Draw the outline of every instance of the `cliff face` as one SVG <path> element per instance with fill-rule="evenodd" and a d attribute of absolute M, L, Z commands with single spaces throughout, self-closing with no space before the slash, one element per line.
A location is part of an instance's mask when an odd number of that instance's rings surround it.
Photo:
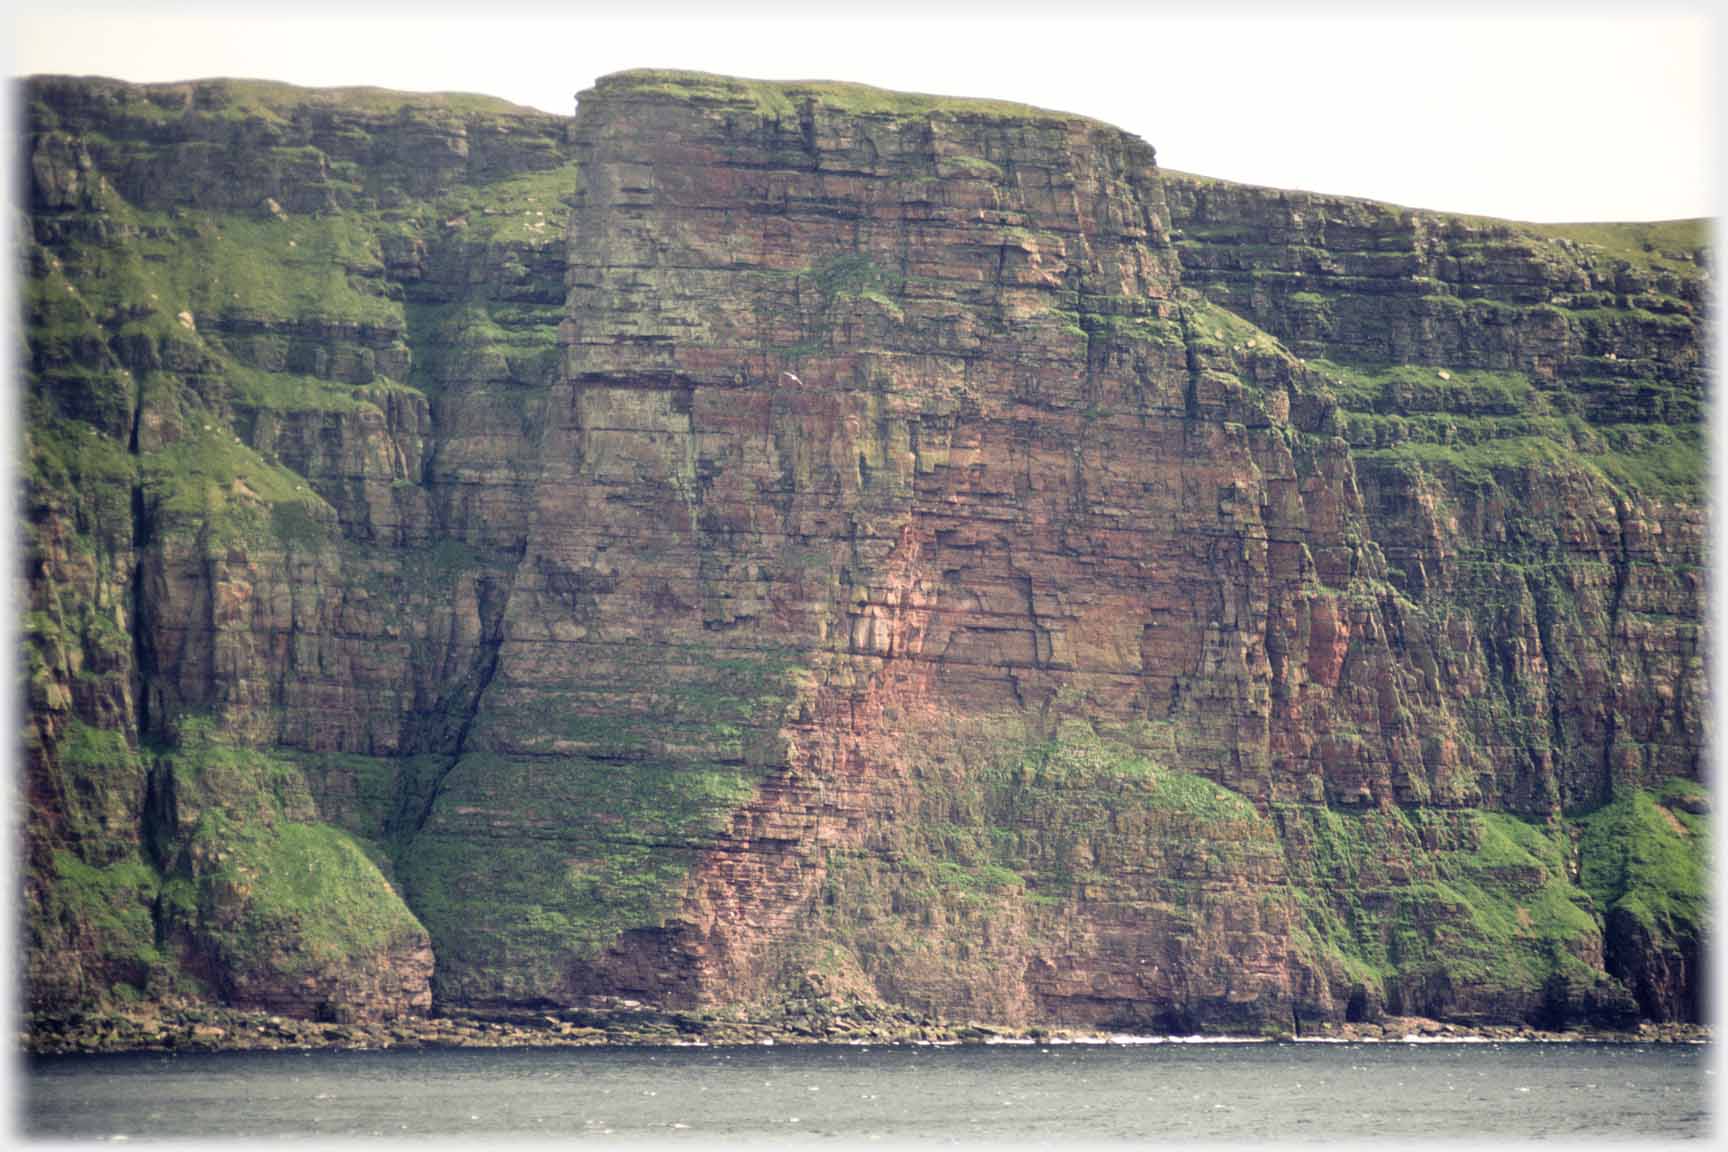
<path fill-rule="evenodd" d="M 1145 143 L 1101 123 L 1010 105 L 664 73 L 625 73 L 583 94 L 574 123 L 476 98 L 39 79 L 26 86 L 29 158 L 27 938 L 33 1004 L 184 995 L 342 1015 L 631 995 L 674 1006 L 770 1011 L 791 999 L 898 1005 L 992 1021 L 1244 1029 L 1397 1010 L 1468 1019 L 1698 1019 L 1705 851 L 1700 229 L 1681 226 L 1535 229 L 1161 173 Z"/>
<path fill-rule="evenodd" d="M 29 726 L 26 733 L 28 966 L 34 1003 L 78 1003 L 124 988 L 336 1013 L 404 1011 L 429 1006 L 430 940 L 392 885 L 394 837 L 415 825 L 428 786 L 458 744 L 493 657 L 503 600 L 525 532 L 537 406 L 558 374 L 555 328 L 562 300 L 562 195 L 573 180 L 561 120 L 475 97 L 420 100 L 369 91 L 317 95 L 277 86 L 226 82 L 141 88 L 101 81 L 37 80 L 24 89 L 29 125 L 27 507 Z"/>

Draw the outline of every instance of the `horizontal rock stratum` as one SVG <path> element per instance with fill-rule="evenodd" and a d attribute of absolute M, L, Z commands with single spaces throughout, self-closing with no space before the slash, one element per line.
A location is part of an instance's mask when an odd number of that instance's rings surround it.
<path fill-rule="evenodd" d="M 1262 1031 L 1397 1012 L 1465 1022 L 1695 1020 L 1702 1014 L 1706 816 L 1702 310 L 1709 286 L 1704 224 L 1534 226 L 1231 184 L 1159 169 L 1146 142 L 1095 120 L 1002 103 L 642 70 L 602 78 L 567 120 L 489 99 L 220 80 L 155 86 L 45 76 L 23 82 L 28 200 L 25 375 L 26 975 L 33 1010 L 198 1001 L 332 1019 L 632 1001 L 766 1017 L 798 1004 L 865 1005 L 1003 1025 Z"/>

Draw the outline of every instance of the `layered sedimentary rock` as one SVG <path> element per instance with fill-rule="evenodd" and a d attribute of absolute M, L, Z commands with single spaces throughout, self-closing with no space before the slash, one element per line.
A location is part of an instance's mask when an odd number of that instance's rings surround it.
<path fill-rule="evenodd" d="M 561 120 L 482 98 L 421 98 L 365 90 L 323 94 L 233 81 L 142 88 L 100 81 L 39 80 L 24 88 L 29 119 L 27 508 L 29 725 L 26 735 L 29 973 L 36 1003 L 83 1002 L 119 987 L 366 1012 L 408 1011 L 429 1004 L 429 938 L 391 886 L 390 836 L 413 815 L 396 807 L 393 781 L 431 779 L 457 745 L 490 665 L 504 594 L 524 537 L 536 407 L 557 371 L 555 326 L 562 300 L 562 195 L 572 179 Z M 303 884 L 286 890 L 263 883 L 286 869 L 342 878 L 350 908 Z M 238 918 L 290 942 L 279 963 L 264 943 L 217 946 Z"/>
<path fill-rule="evenodd" d="M 1698 1018 L 1701 976 L 1704 716 L 1699 228 L 1536 229 L 1162 173 L 1145 142 L 1096 121 L 1012 105 L 641 71 L 601 80 L 569 122 L 475 98 L 46 80 L 28 85 L 30 158 L 28 937 L 34 1003 L 86 1003 L 122 987 L 341 1015 L 634 996 L 673 1006 L 767 1011 L 790 998 L 866 1001 L 1002 1023 L 1263 1029 L 1391 1010 L 1471 1019 Z"/>

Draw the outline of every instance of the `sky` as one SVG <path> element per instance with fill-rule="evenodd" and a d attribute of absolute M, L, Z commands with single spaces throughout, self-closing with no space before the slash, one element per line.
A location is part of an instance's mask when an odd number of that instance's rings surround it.
<path fill-rule="evenodd" d="M 1717 23 L 1704 4 L 1303 5 L 1046 3 L 877 0 L 871 4 L 761 3 L 462 3 L 311 0 L 272 5 L 95 0 L 15 3 L 13 74 L 75 73 L 153 82 L 216 76 L 261 77 L 314 86 L 362 84 L 411 90 L 483 92 L 564 115 L 596 77 L 631 67 L 675 67 L 770 79 L 835 79 L 924 92 L 1000 98 L 1086 114 L 1132 131 L 1155 146 L 1162 166 L 1251 183 L 1368 197 L 1416 207 L 1542 221 L 1667 219 L 1715 214 Z"/>

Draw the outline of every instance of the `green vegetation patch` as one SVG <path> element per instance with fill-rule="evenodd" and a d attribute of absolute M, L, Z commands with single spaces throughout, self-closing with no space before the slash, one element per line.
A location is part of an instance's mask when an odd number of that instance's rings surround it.
<path fill-rule="evenodd" d="M 1364 366 L 1317 360 L 1310 363 L 1324 376 L 1343 409 L 1340 428 L 1361 464 L 1417 469 L 1455 484 L 1478 488 L 1498 485 L 1498 474 L 1532 469 L 1582 471 L 1621 491 L 1666 499 L 1699 500 L 1706 466 L 1701 426 L 1691 416 L 1668 423 L 1591 423 L 1578 414 L 1579 396 L 1538 387 L 1519 373 L 1444 369 L 1432 365 Z M 1657 404 L 1653 396 L 1674 386 L 1632 379 L 1622 386 L 1644 392 L 1639 404 Z M 1587 382 L 1573 381 L 1568 388 L 1584 393 Z"/>
<path fill-rule="evenodd" d="M 1709 469 L 1704 425 L 1699 422 L 1685 421 L 1675 424 L 1614 425 L 1597 429 L 1606 450 L 1591 455 L 1592 461 L 1617 487 L 1665 499 L 1703 502 Z"/>
<path fill-rule="evenodd" d="M 960 154 L 939 157 L 939 166 L 976 178 L 991 181 L 999 181 L 1003 179 L 1004 173 L 1000 166 L 982 157 Z"/>
<path fill-rule="evenodd" d="M 221 730 L 213 716 L 188 714 L 177 719 L 174 745 L 163 756 L 170 775 L 180 822 L 189 828 L 206 812 L 218 813 L 242 826 L 281 820 L 310 820 L 315 814 L 313 802 L 302 775 L 291 763 L 264 751 L 235 744 Z"/>
<path fill-rule="evenodd" d="M 870 253 L 844 252 L 802 269 L 797 278 L 800 338 L 792 344 L 774 346 L 772 350 L 785 362 L 792 363 L 820 354 L 829 344 L 835 326 L 844 309 L 867 301 L 897 321 L 904 317 L 899 299 L 909 282 L 897 272 L 881 267 Z M 782 308 L 778 294 L 756 305 L 766 318 Z"/>
<path fill-rule="evenodd" d="M 1505 416 L 1525 413 L 1537 399 L 1529 379 L 1520 373 L 1479 370 L 1455 370 L 1429 365 L 1407 365 L 1366 367 L 1319 359 L 1310 362 L 1329 382 L 1344 407 L 1406 414 L 1422 412 Z"/>
<path fill-rule="evenodd" d="M 179 222 L 164 214 L 138 213 L 147 224 L 136 244 L 161 301 L 190 311 L 194 319 L 232 313 L 261 316 L 313 318 L 401 329 L 401 307 L 382 292 L 383 261 L 376 237 L 364 218 L 349 214 L 256 219 L 242 216 L 193 213 Z"/>
<path fill-rule="evenodd" d="M 1670 781 L 1660 794 L 1634 789 L 1582 819 L 1580 882 L 1605 913 L 1618 909 L 1633 915 L 1655 940 L 1700 935 L 1708 908 L 1709 822 L 1680 806 L 1683 800 L 1702 791 L 1691 781 Z"/>
<path fill-rule="evenodd" d="M 454 380 L 471 389 L 478 382 L 533 386 L 537 390 L 554 380 L 561 364 L 556 331 L 562 310 L 552 307 L 535 308 L 486 300 L 467 299 L 451 304 L 409 304 L 407 311 L 408 334 L 416 352 L 411 369 L 411 383 L 428 392 L 435 392 Z"/>
<path fill-rule="evenodd" d="M 105 951 L 129 956 L 148 966 L 160 963 L 151 911 L 161 881 L 155 871 L 134 853 L 106 866 L 94 867 L 71 852 L 62 850 L 53 853 L 55 894 L 63 910 L 79 924 L 96 933 Z"/>
<path fill-rule="evenodd" d="M 818 81 L 769 81 L 741 79 L 693 71 L 638 69 L 608 75 L 597 82 L 597 91 L 610 95 L 622 92 L 653 94 L 706 103 L 746 105 L 765 117 L 795 118 L 800 104 L 808 100 L 828 109 L 857 115 L 898 116 L 946 115 L 1047 123 L 1070 123 L 1088 118 L 1010 102 L 891 91 L 858 84 Z"/>
<path fill-rule="evenodd" d="M 286 530 L 291 539 L 304 540 L 318 526 L 335 523 L 335 512 L 299 475 L 260 456 L 221 425 L 193 423 L 179 439 L 142 459 L 146 498 L 162 527 L 192 534 L 207 528 L 213 541 L 260 539 Z"/>
<path fill-rule="evenodd" d="M 1712 221 L 1704 218 L 1666 221 L 1633 223 L 1526 224 L 1520 226 L 1544 236 L 1559 237 L 1596 247 L 1606 255 L 1633 263 L 1660 266 L 1696 275 L 1701 263 L 1700 256 L 1709 245 Z"/>
<path fill-rule="evenodd" d="M 1568 878 L 1568 835 L 1563 825 L 1539 825 L 1494 811 L 1381 809 L 1349 814 L 1322 807 L 1288 805 L 1278 809 L 1295 894 L 1305 922 L 1300 939 L 1311 957 L 1384 998 L 1393 985 L 1428 987 L 1437 979 L 1475 1005 L 1537 1005 L 1549 981 L 1558 975 L 1576 988 L 1612 996 L 1611 981 L 1588 959 L 1600 954 L 1602 927 L 1589 896 Z M 1425 1004 L 1404 1004 L 1406 1011 L 1423 1011 Z"/>
<path fill-rule="evenodd" d="M 1474 443 L 1454 444 L 1419 441 L 1408 441 L 1391 447 L 1359 450 L 1359 458 L 1368 462 L 1416 466 L 1456 483 L 1476 487 L 1487 487 L 1497 484 L 1497 473 L 1533 469 L 1566 469 L 1583 467 L 1572 448 L 1544 436 L 1520 436 Z"/>
<path fill-rule="evenodd" d="M 659 648 L 656 662 L 641 661 L 639 653 L 622 646 L 606 657 L 607 674 L 573 685 L 495 683 L 475 727 L 475 746 L 536 754 L 652 759 L 658 750 L 673 748 L 692 759 L 737 762 L 761 758 L 761 744 L 775 734 L 794 691 L 800 661 L 796 652 L 776 650 L 720 652 L 698 648 Z"/>
<path fill-rule="evenodd" d="M 61 787 L 60 799 L 71 842 L 97 849 L 133 838 L 145 790 L 145 768 L 143 759 L 120 730 L 97 728 L 70 717 L 51 760 L 50 775 Z"/>
<path fill-rule="evenodd" d="M 366 86 L 308 88 L 274 81 L 243 79 L 221 79 L 183 83 L 145 85 L 142 89 L 152 97 L 179 98 L 190 88 L 203 96 L 207 104 L 238 112 L 291 111 L 306 107 L 332 106 L 348 110 L 382 114 L 396 113 L 405 109 L 470 114 L 545 116 L 549 114 L 490 95 L 454 92 L 413 92 Z"/>
<path fill-rule="evenodd" d="M 1120 905 L 1175 932 L 1199 923 L 1235 898 L 1238 883 L 1279 862 L 1274 828 L 1245 798 L 1205 778 L 1165 768 L 1126 743 L 1099 735 L 1088 723 L 1067 720 L 1051 737 L 1029 733 L 999 721 L 960 740 L 958 760 L 915 766 L 907 806 L 894 822 L 876 827 L 866 848 L 828 853 L 816 940 L 840 945 L 892 1000 L 912 988 L 975 986 L 983 993 L 1013 985 L 1031 955 L 1057 955 L 1069 945 L 1077 909 L 1089 905 Z"/>
<path fill-rule="evenodd" d="M 1204 354 L 1221 356 L 1238 347 L 1259 348 L 1270 351 L 1281 347 L 1273 336 L 1234 313 L 1197 294 L 1184 295 L 1183 314 L 1189 342 Z"/>
<path fill-rule="evenodd" d="M 226 966 L 253 984 L 277 984 L 304 977 L 320 977 L 350 966 L 375 964 L 383 951 L 412 942 L 424 931 L 364 847 L 347 831 L 318 822 L 310 790 L 300 770 L 282 758 L 228 741 L 209 717 L 185 717 L 179 722 L 177 744 L 162 757 L 170 774 L 175 825 L 163 834 L 166 877 L 162 895 L 165 923 L 215 950 Z"/>
<path fill-rule="evenodd" d="M 509 757 L 473 753 L 461 759 L 444 780 L 430 821 L 414 838 L 399 866 L 407 897 L 430 931 L 441 959 L 440 981 L 522 979 L 533 973 L 562 972 L 572 959 L 592 959 L 627 929 L 660 925 L 675 910 L 697 853 L 727 827 L 734 812 L 754 796 L 760 773 L 744 765 L 670 760 L 606 761 L 575 757 Z"/>
<path fill-rule="evenodd" d="M 269 80 L 220 78 L 139 85 L 86 78 L 47 75 L 31 77 L 24 83 L 33 123 L 51 126 L 58 121 L 51 104 L 40 97 L 47 91 L 64 85 L 100 91 L 105 121 L 112 123 L 132 122 L 135 129 L 184 121 L 226 123 L 256 120 L 284 124 L 311 109 L 332 109 L 375 116 L 412 115 L 428 118 L 509 117 L 552 118 L 549 113 L 484 94 L 448 92 L 409 92 L 366 86 L 308 88 Z"/>
<path fill-rule="evenodd" d="M 562 247 L 568 210 L 564 201 L 575 191 L 579 171 L 574 163 L 566 163 L 555 167 L 521 174 L 484 184 L 463 184 L 453 189 L 435 205 L 441 220 L 427 217 L 427 223 L 440 228 L 455 227 L 447 222 L 460 220 L 460 240 L 466 245 L 517 245 Z"/>
<path fill-rule="evenodd" d="M 359 410 L 365 402 L 359 389 L 346 382 L 295 373 L 264 372 L 243 364 L 229 362 L 224 367 L 223 376 L 229 386 L 233 402 L 237 407 L 265 410 L 282 413 L 305 412 L 350 412 Z"/>
<path fill-rule="evenodd" d="M 227 314 L 264 318 L 306 318 L 401 329 L 401 306 L 390 299 L 383 284 L 384 263 L 374 222 L 362 214 L 290 215 L 266 218 L 198 210 L 169 212 L 134 208 L 116 197 L 108 207 L 108 239 L 99 243 L 71 235 L 54 250 L 62 274 L 92 317 L 115 325 L 147 319 L 164 335 L 191 333 L 178 314 L 188 312 L 193 327 Z M 50 277 L 36 293 L 51 300 L 67 293 Z M 43 326 L 41 339 L 52 342 L 68 322 Z"/>
<path fill-rule="evenodd" d="M 1557 825 L 1543 827 L 1502 813 L 1476 812 L 1472 818 L 1473 846 L 1467 836 L 1461 850 L 1438 854 L 1438 871 L 1467 904 L 1470 930 L 1448 946 L 1444 959 L 1451 971 L 1467 977 L 1477 971 L 1487 980 L 1509 977 L 1515 986 L 1535 990 L 1555 971 L 1571 980 L 1594 984 L 1601 977 L 1581 959 L 1595 952 L 1601 929 L 1590 901 L 1567 877 L 1565 829 Z"/>
<path fill-rule="evenodd" d="M 32 503 L 52 502 L 70 510 L 75 531 L 74 544 L 92 547 L 98 543 L 109 552 L 130 547 L 132 530 L 131 492 L 136 474 L 136 461 L 123 443 L 82 422 L 51 419 L 31 420 L 24 426 L 26 499 Z"/>
<path fill-rule="evenodd" d="M 365 850 L 346 832 L 324 824 L 290 823 L 271 825 L 237 822 L 212 814 L 200 821 L 189 841 L 188 851 L 205 862 L 196 875 L 197 934 L 211 942 L 230 965 L 280 978 L 332 968 L 375 964 L 383 952 L 412 943 L 423 930 Z"/>
<path fill-rule="evenodd" d="M 659 926 L 676 911 L 697 855 L 727 830 L 736 812 L 755 797 L 762 776 L 785 761 L 776 736 L 797 680 L 798 654 L 778 651 L 661 650 L 662 662 L 643 662 L 639 648 L 594 652 L 595 666 L 578 686 L 494 681 L 463 756 L 443 779 L 429 817 L 398 862 L 408 899 L 432 933 L 441 961 L 439 981 L 447 996 L 465 987 L 498 995 L 501 982 L 530 996 L 534 980 L 556 988 L 570 962 L 594 959 L 626 930 Z"/>

